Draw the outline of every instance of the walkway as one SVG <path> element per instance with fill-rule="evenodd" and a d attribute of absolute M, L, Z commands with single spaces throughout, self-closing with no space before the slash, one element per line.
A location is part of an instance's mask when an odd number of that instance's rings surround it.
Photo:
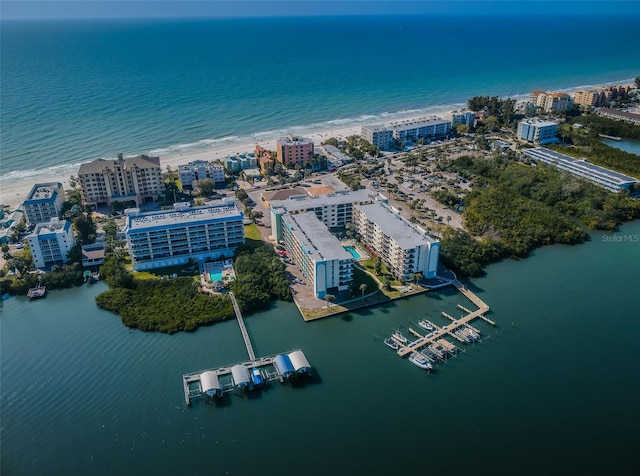
<path fill-rule="evenodd" d="M 232 302 L 232 303 L 238 322 L 245 344 L 250 360 L 252 361 L 256 360 L 255 353 L 252 346 L 240 309 L 234 296 L 232 292 L 228 292 Z"/>

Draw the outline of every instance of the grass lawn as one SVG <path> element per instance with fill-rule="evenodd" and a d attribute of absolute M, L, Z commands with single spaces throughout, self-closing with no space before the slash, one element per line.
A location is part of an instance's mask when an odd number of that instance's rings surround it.
<path fill-rule="evenodd" d="M 245 225 L 245 245 L 250 248 L 256 248 L 263 245 L 263 242 L 260 233 L 256 224 L 251 224 L 249 225 Z"/>

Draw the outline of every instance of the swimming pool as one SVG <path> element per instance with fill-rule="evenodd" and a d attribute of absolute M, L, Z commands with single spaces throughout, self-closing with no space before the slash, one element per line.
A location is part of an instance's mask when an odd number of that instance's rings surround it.
<path fill-rule="evenodd" d="M 362 257 L 354 247 L 349 245 L 344 246 L 342 247 L 347 251 L 357 260 L 361 258 Z"/>
<path fill-rule="evenodd" d="M 223 272 L 221 271 L 215 271 L 209 273 L 211 281 L 211 282 L 222 281 L 223 276 Z"/>

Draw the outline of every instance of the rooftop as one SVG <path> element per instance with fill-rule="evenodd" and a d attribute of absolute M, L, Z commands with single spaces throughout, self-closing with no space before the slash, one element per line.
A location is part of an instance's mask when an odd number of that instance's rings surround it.
<path fill-rule="evenodd" d="M 546 148 L 539 147 L 531 149 L 525 149 L 524 153 L 535 159 L 544 159 L 556 162 L 562 162 L 570 166 L 576 170 L 580 170 L 589 171 L 616 184 L 621 185 L 640 181 L 639 179 L 610 170 L 588 162 L 584 159 L 577 159 Z"/>
<path fill-rule="evenodd" d="M 300 136 L 288 135 L 289 136 L 279 138 L 278 143 L 282 145 L 300 145 L 313 144 L 313 140 L 309 138 L 305 138 Z"/>
<path fill-rule="evenodd" d="M 36 224 L 35 228 L 31 234 L 26 237 L 34 237 L 56 233 L 69 230 L 71 226 L 71 222 L 67 220 L 52 219 L 48 222 Z"/>
<path fill-rule="evenodd" d="M 145 155 L 138 155 L 138 156 L 126 158 L 121 161 L 110 159 L 98 159 L 91 162 L 81 164 L 78 174 L 79 175 L 94 173 L 99 173 L 106 169 L 113 169 L 117 163 L 123 163 L 126 168 L 138 167 L 139 168 L 160 168 L 160 161 L 159 157 L 149 157 Z"/>
<path fill-rule="evenodd" d="M 314 261 L 337 260 L 349 260 L 353 258 L 352 255 L 343 248 L 340 242 L 314 214 L 305 214 L 295 215 L 283 215 L 283 224 L 289 228 L 296 237 L 298 241 L 306 252 Z"/>
<path fill-rule="evenodd" d="M 25 202 L 26 203 L 38 201 L 48 201 L 55 198 L 62 188 L 62 184 L 58 182 L 53 182 L 49 183 L 45 183 L 35 184 L 32 188 Z"/>
<path fill-rule="evenodd" d="M 189 224 L 196 224 L 202 222 L 209 222 L 215 220 L 225 220 L 235 218 L 242 219 L 242 214 L 235 203 L 231 203 L 221 205 L 187 208 L 176 210 L 170 210 L 158 212 L 151 212 L 131 215 L 127 216 L 126 233 L 131 232 L 144 231 L 150 228 L 171 228 L 180 227 Z"/>
<path fill-rule="evenodd" d="M 366 189 L 355 191 L 339 191 L 329 195 L 310 196 L 306 196 L 298 198 L 291 198 L 284 200 L 274 200 L 270 201 L 270 205 L 274 208 L 282 208 L 289 211 L 302 210 L 313 208 L 340 204 L 364 202 L 369 202 L 373 201 L 372 192 Z"/>
<path fill-rule="evenodd" d="M 532 119 L 525 119 L 519 122 L 522 123 L 529 124 L 541 127 L 549 126 L 558 125 L 557 122 L 551 121 L 546 121 L 539 119 L 534 118 Z"/>
<path fill-rule="evenodd" d="M 398 121 L 390 123 L 390 127 L 395 130 L 401 130 L 424 127 L 427 126 L 446 123 L 451 121 L 434 116 L 430 118 L 421 118 L 413 120 Z"/>
<path fill-rule="evenodd" d="M 402 249 L 410 249 L 427 243 L 431 243 L 435 241 L 430 236 L 420 233 L 411 225 L 404 220 L 400 215 L 392 213 L 388 208 L 379 203 L 365 205 L 356 205 L 356 208 L 360 209 L 367 217 L 371 221 L 377 224 L 386 235 L 394 239 Z"/>

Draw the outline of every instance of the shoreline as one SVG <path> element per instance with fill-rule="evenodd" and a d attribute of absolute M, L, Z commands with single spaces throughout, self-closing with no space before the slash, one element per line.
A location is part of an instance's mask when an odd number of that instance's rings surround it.
<path fill-rule="evenodd" d="M 432 116 L 443 116 L 452 111 L 466 109 L 466 103 L 453 103 L 453 104 L 416 109 L 410 109 L 393 112 L 386 112 L 375 115 L 363 115 L 353 118 L 331 120 L 324 123 L 298 126 L 248 134 L 242 138 L 233 135 L 219 139 L 203 139 L 193 143 L 181 144 L 141 151 L 133 155 L 143 154 L 150 156 L 159 156 L 163 172 L 169 166 L 173 169 L 194 160 L 214 161 L 223 159 L 227 156 L 251 152 L 259 145 L 269 150 L 274 150 L 277 138 L 287 134 L 300 135 L 312 139 L 317 146 L 330 137 L 342 139 L 352 135 L 359 135 L 362 125 L 381 123 L 386 124 L 400 120 L 411 120 Z M 61 182 L 65 190 L 70 190 L 70 176 L 76 176 L 80 165 L 73 163 L 53 166 L 47 169 L 38 169 L 31 171 L 13 171 L 0 175 L 0 204 L 14 210 L 20 207 L 34 184 L 46 182 Z M 572 93 L 579 89 L 600 87 L 594 84 L 555 89 L 567 93 Z M 502 98 L 511 97 L 517 101 L 517 105 L 527 102 L 529 94 L 519 94 L 511 96 L 498 96 Z M 607 85 L 627 84 L 633 79 L 607 82 Z M 20 179 L 21 174 L 29 174 L 28 178 Z M 340 127 L 340 122 L 351 124 Z M 113 160 L 116 156 L 104 158 Z M 220 145 L 207 145 L 213 142 Z M 327 127 L 334 123 L 334 127 Z"/>

